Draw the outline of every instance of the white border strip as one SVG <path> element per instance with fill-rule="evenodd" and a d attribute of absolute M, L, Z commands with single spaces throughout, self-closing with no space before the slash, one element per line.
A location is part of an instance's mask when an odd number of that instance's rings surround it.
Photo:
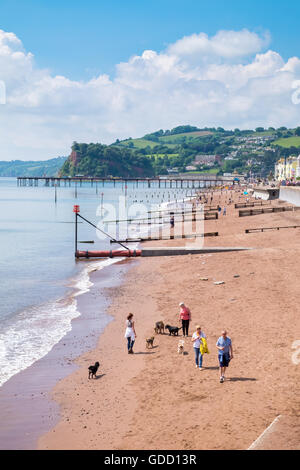
<path fill-rule="evenodd" d="M 260 442 L 265 435 L 266 434 L 269 432 L 270 432 L 272 426 L 278 421 L 281 416 L 282 415 L 278 415 L 273 421 L 263 432 L 250 446 L 247 450 L 251 450 L 255 448 Z"/>

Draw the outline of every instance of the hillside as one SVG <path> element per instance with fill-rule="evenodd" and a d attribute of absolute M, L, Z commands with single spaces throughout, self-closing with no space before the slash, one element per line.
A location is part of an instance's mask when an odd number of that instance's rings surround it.
<path fill-rule="evenodd" d="M 220 127 L 200 129 L 194 126 L 177 126 L 171 130 L 161 130 L 136 138 L 129 138 L 121 141 L 117 139 L 112 145 L 73 143 L 71 155 L 61 170 L 61 175 L 72 176 L 79 174 L 83 175 L 132 177 L 141 176 L 151 176 L 183 173 L 196 174 L 202 173 L 221 174 L 235 170 L 241 173 L 263 176 L 267 176 L 274 168 L 275 162 L 282 156 L 300 153 L 300 128 L 292 129 L 281 127 L 279 129 L 258 127 L 254 130 L 226 130 Z"/>
<path fill-rule="evenodd" d="M 0 161 L 0 177 L 9 177 L 26 176 L 30 177 L 35 176 L 56 176 L 61 168 L 63 164 L 67 159 L 67 157 L 59 157 L 44 161 L 21 161 L 17 160 L 13 161 Z"/>
<path fill-rule="evenodd" d="M 294 137 L 281 138 L 273 142 L 273 145 L 277 145 L 281 147 L 288 148 L 294 147 L 299 148 L 300 148 L 300 136 L 292 136 Z"/>
<path fill-rule="evenodd" d="M 128 148 L 120 148 L 112 146 L 108 146 L 100 144 L 87 144 L 74 142 L 72 146 L 72 151 L 68 159 L 63 165 L 60 171 L 60 176 L 75 176 L 79 174 L 93 176 L 103 177 L 111 176 L 115 177 L 144 176 L 154 176 L 154 171 L 152 161 L 144 155 L 139 154 L 139 152 Z"/>

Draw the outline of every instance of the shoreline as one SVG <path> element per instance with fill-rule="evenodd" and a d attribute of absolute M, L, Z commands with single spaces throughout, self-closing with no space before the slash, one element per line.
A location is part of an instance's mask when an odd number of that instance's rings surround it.
<path fill-rule="evenodd" d="M 299 378 L 299 369 L 291 361 L 291 345 L 296 338 L 299 321 L 292 307 L 297 297 L 297 275 L 300 271 L 294 260 L 296 251 L 300 251 L 300 244 L 291 231 L 244 235 L 244 227 L 249 225 L 249 220 L 235 218 L 235 211 L 232 204 L 227 216 L 220 220 L 207 222 L 208 231 L 218 226 L 223 231 L 217 242 L 205 239 L 205 246 L 248 246 L 256 249 L 245 252 L 148 259 L 143 259 L 130 270 L 108 310 L 114 317 L 98 340 L 96 348 L 83 354 L 77 362 L 80 368 L 56 385 L 53 391 L 53 399 L 60 404 L 61 415 L 59 423 L 47 433 L 40 436 L 37 449 L 101 449 L 105 450 L 150 449 L 247 449 L 279 413 L 293 422 L 285 429 L 284 443 L 274 439 L 273 448 L 297 448 L 300 444 L 295 434 L 299 429 L 299 422 L 297 385 Z M 145 338 L 152 335 L 154 322 L 160 320 L 174 325 L 178 323 L 178 303 L 183 299 L 192 310 L 191 334 L 196 323 L 200 323 L 208 337 L 208 345 L 211 353 L 204 358 L 204 371 L 200 372 L 194 368 L 192 346 L 186 337 L 186 356 L 179 356 L 177 352 L 178 339 L 164 335 L 155 335 L 154 350 L 145 349 Z M 235 357 L 228 371 L 228 380 L 220 388 L 217 359 L 214 344 L 224 325 L 232 338 Z M 124 320 L 129 311 L 135 314 L 137 337 L 134 356 L 127 355 L 124 334 Z M 250 217 L 251 227 L 286 220 L 292 215 L 283 213 Z M 99 359 L 100 365 L 98 380 L 87 380 L 87 366 Z M 275 342 L 273 338 L 279 324 L 284 326 L 284 336 Z M 193 417 L 198 409 L 201 413 L 201 424 L 195 424 Z M 213 281 L 225 280 L 224 286 L 214 286 Z M 208 276 L 209 282 L 199 281 L 199 277 Z M 285 298 L 285 289 L 290 291 L 290 299 Z M 281 364 L 275 360 L 280 350 Z M 295 211 L 291 217 L 299 217 Z M 171 242 L 159 242 L 166 246 Z"/>
<path fill-rule="evenodd" d="M 78 369 L 77 360 L 82 355 L 93 348 L 107 325 L 112 320 L 112 316 L 108 314 L 108 308 L 112 300 L 114 290 L 121 285 L 127 272 L 140 260 L 129 259 L 91 260 L 81 260 L 82 269 L 79 275 L 66 281 L 69 292 L 65 297 L 52 301 L 57 302 L 71 303 L 76 301 L 76 309 L 78 313 L 70 322 L 70 330 L 56 343 L 51 347 L 50 351 L 22 370 L 13 375 L 0 386 L 0 413 L 5 424 L 0 428 L 0 449 L 6 450 L 35 449 L 38 438 L 54 426 L 60 420 L 60 406 L 51 398 L 51 391 L 57 383 Z M 98 297 L 98 288 L 102 293 L 107 292 L 101 299 L 101 316 L 97 314 L 96 298 Z M 97 325 L 100 320 L 101 326 Z"/>
<path fill-rule="evenodd" d="M 76 361 L 85 351 L 93 348 L 106 325 L 111 321 L 111 317 L 106 313 L 111 299 L 108 291 L 117 287 L 122 281 L 131 264 L 121 260 L 99 269 L 99 266 L 89 271 L 89 280 L 92 284 L 85 292 L 75 292 L 69 296 L 70 300 L 76 299 L 79 315 L 71 320 L 71 329 L 51 349 L 46 355 L 36 361 L 28 367 L 14 375 L 0 387 L 0 412 L 3 424 L 0 429 L 0 448 L 5 450 L 36 449 L 38 437 L 53 427 L 60 420 L 60 411 L 59 406 L 51 397 L 51 391 L 54 386 L 78 368 Z M 94 280 L 96 280 L 98 288 L 103 294 L 98 304 L 99 295 L 94 294 Z M 82 306 L 85 302 L 85 296 L 89 296 L 89 302 L 90 308 L 83 309 Z"/>

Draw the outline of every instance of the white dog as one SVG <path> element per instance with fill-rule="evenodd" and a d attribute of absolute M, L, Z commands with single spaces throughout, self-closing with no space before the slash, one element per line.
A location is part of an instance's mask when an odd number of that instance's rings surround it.
<path fill-rule="evenodd" d="M 179 354 L 183 354 L 184 352 L 184 340 L 179 340 L 178 345 L 178 352 Z"/>

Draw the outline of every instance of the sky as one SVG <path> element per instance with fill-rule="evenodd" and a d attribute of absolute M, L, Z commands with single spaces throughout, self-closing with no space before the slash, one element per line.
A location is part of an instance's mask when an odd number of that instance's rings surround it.
<path fill-rule="evenodd" d="M 84 1 L 0 0 L 0 160 L 40 160 L 69 154 L 72 141 L 110 143 L 119 138 L 137 137 L 159 129 L 168 129 L 185 123 L 201 127 L 248 128 L 278 126 L 294 127 L 299 125 L 300 90 L 300 30 L 299 26 L 300 2 L 292 0 L 231 1 L 173 0 L 136 0 Z"/>

